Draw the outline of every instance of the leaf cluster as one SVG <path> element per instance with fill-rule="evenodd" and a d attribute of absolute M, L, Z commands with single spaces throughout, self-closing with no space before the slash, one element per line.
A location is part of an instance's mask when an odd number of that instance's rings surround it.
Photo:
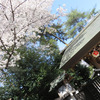
<path fill-rule="evenodd" d="M 92 19 L 92 17 L 93 17 L 99 12 L 95 10 L 97 9 L 95 8 L 94 7 L 91 11 L 85 12 L 78 11 L 77 9 L 71 10 L 71 11 L 66 17 L 67 21 L 64 23 L 65 29 L 64 29 L 66 33 L 65 36 L 65 38 L 73 38 L 86 26 L 90 19 Z"/>
<path fill-rule="evenodd" d="M 74 70 L 70 69 L 66 72 L 72 77 L 73 77 L 71 81 L 71 84 L 74 88 L 79 89 L 80 88 L 89 81 L 90 78 L 92 73 L 91 73 L 93 70 L 94 69 L 90 66 L 88 67 L 79 63 L 79 64 L 76 65 L 74 69 Z"/>
<path fill-rule="evenodd" d="M 47 56 L 43 55 L 42 55 L 41 51 L 36 49 L 37 48 L 21 48 L 20 52 L 21 56 L 21 59 L 16 62 L 16 66 L 14 67 L 9 67 L 5 72 L 6 74 L 4 78 L 3 76 L 4 83 L 4 87 L 1 88 L 0 92 L 2 92 L 1 95 L 0 94 L 2 100 L 5 99 L 13 98 L 15 100 L 22 100 L 20 99 L 29 100 L 50 100 L 54 98 L 56 96 L 54 95 L 51 96 L 52 93 L 50 93 L 48 92 L 50 88 L 50 82 L 56 78 L 60 73 L 60 70 L 56 67 L 58 66 L 60 61 L 60 57 L 57 52 L 54 53 L 52 60 L 51 58 L 47 58 Z M 57 56 L 57 54 L 59 58 L 58 60 Z"/>

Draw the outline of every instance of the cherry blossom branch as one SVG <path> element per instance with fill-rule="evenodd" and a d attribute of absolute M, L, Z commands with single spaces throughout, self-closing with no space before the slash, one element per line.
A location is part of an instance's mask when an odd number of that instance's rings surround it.
<path fill-rule="evenodd" d="M 24 1 L 17 6 L 15 7 L 14 11 L 19 7 L 24 4 L 27 0 Z"/>
<path fill-rule="evenodd" d="M 4 15 L 7 20 L 9 20 L 6 14 L 6 12 L 5 14 L 3 10 Z"/>
<path fill-rule="evenodd" d="M 0 40 L 2 44 L 2 45 L 7 53 L 8 54 L 10 54 L 7 49 L 5 45 L 4 44 L 3 40 L 2 40 L 0 36 Z"/>
<path fill-rule="evenodd" d="M 4 6 L 4 5 L 0 3 L 0 5 L 6 8 L 6 6 Z"/>
<path fill-rule="evenodd" d="M 10 54 L 9 55 L 6 65 L 6 68 L 8 68 L 11 58 L 14 52 L 16 46 L 16 42 L 15 41 L 17 37 L 16 36 L 16 31 L 14 27 L 14 34 L 13 32 L 14 36 L 14 45 L 12 46 L 12 50 Z"/>
<path fill-rule="evenodd" d="M 39 4 L 39 6 L 43 4 L 46 0 L 45 0 Z"/>
<path fill-rule="evenodd" d="M 13 58 L 13 60 L 12 65 L 15 62 L 16 58 L 14 58 L 13 57 L 14 57 L 15 49 L 21 45 L 21 40 L 22 42 L 21 38 L 22 40 L 26 34 L 26 31 L 30 31 L 29 25 L 34 30 L 36 29 L 35 27 L 39 28 L 41 26 L 45 24 L 45 25 L 49 23 L 49 21 L 54 19 L 53 15 L 51 15 L 50 11 L 47 11 L 49 6 L 51 7 L 52 0 L 47 0 L 49 1 L 43 0 L 20 0 L 20 2 L 17 0 L 8 0 L 8 2 L 0 2 L 0 16 L 2 19 L 0 21 L 1 21 L 0 32 L 1 30 L 2 34 L 0 34 L 0 49 L 2 49 L 1 53 L 2 52 L 4 52 L 4 55 L 5 53 L 7 57 L 6 60 L 7 60 L 6 65 L 5 64 L 5 63 L 2 58 L 1 64 L 2 63 L 4 63 L 5 67 L 8 68 L 8 65 L 9 67 L 11 60 L 12 62 L 12 58 Z M 27 10 L 22 9 L 18 9 L 22 7 L 26 9 Z M 17 34 L 21 32 L 22 32 L 23 34 L 23 35 L 21 34 Z M 10 41 L 8 44 L 7 41 Z M 9 37 L 11 37 L 11 41 L 10 39 Z M 18 10 L 18 12 L 15 11 Z M 16 42 L 17 40 L 18 42 L 18 43 Z M 0 0 L 3 1 L 5 0 Z M 27 2 L 28 4 L 25 3 Z M 24 15 L 27 14 L 26 16 Z M 24 22 L 25 19 L 25 24 Z M 1 65 L 0 67 L 2 67 Z M 20 22 L 21 21 L 23 22 Z M 38 26 L 35 26 L 36 25 Z"/>
<path fill-rule="evenodd" d="M 0 42 L 1 40 L 2 45 L 7 53 L 8 55 L 7 63 L 6 64 L 6 68 L 8 68 L 11 58 L 14 52 L 16 46 L 16 42 L 15 41 L 17 37 L 16 36 L 16 31 L 14 27 L 14 34 L 13 32 L 14 38 L 14 43 L 12 47 L 12 49 L 9 53 L 5 45 L 4 44 L 3 40 L 0 38 Z M 10 54 L 10 52 L 11 52 L 11 53 Z"/>
<path fill-rule="evenodd" d="M 5 18 L 8 20 L 9 20 L 6 14 L 4 14 Z"/>
<path fill-rule="evenodd" d="M 8 21 L 8 18 L 6 14 L 5 14 L 3 10 L 4 15 Z M 0 3 L 0 5 L 4 7 L 5 8 L 7 7 L 5 6 L 4 5 Z"/>
<path fill-rule="evenodd" d="M 14 12 L 12 4 L 12 1 L 10 0 L 10 3 L 12 15 L 13 20 L 14 22 Z"/>
<path fill-rule="evenodd" d="M 51 16 L 46 16 L 46 17 L 39 19 L 36 20 L 28 24 L 21 29 L 19 31 L 17 34 L 21 32 L 23 30 L 28 26 L 29 26 L 34 23 L 40 20 L 46 19 L 47 18 Z"/>

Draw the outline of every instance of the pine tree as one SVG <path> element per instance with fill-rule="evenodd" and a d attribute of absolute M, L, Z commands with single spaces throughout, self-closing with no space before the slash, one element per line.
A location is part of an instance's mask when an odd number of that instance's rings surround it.
<path fill-rule="evenodd" d="M 66 17 L 67 21 L 64 23 L 65 27 L 64 31 L 65 30 L 66 31 L 65 38 L 73 38 L 86 26 L 90 19 L 91 19 L 99 12 L 95 10 L 97 9 L 93 8 L 91 11 L 85 12 L 78 11 L 77 9 L 71 10 L 70 12 Z"/>

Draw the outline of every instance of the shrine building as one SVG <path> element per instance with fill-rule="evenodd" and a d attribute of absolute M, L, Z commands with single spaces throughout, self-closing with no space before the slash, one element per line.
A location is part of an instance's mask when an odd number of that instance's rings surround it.
<path fill-rule="evenodd" d="M 88 64 L 92 65 L 96 68 L 99 69 L 100 67 L 100 14 L 99 14 L 83 29 L 73 40 L 61 53 L 63 55 L 62 58 L 60 65 L 60 68 L 66 70 L 68 68 L 74 67 L 78 62 L 82 59 L 88 63 Z"/>
<path fill-rule="evenodd" d="M 80 61 L 84 61 L 85 64 L 85 61 L 88 65 L 92 65 L 94 67 L 95 71 L 99 71 L 99 75 L 100 73 L 100 12 L 98 15 L 94 17 L 94 18 L 73 40 L 61 53 L 63 55 L 61 60 L 60 67 L 58 68 L 63 69 L 66 71 L 69 68 L 74 68 Z M 76 95 L 75 99 L 72 100 L 100 100 L 100 76 L 98 76 L 94 79 L 90 81 L 92 82 L 88 82 L 88 84 L 84 87 L 83 92 L 84 94 L 83 99 L 81 99 L 79 98 L 83 96 L 81 95 L 80 97 L 81 92 Z M 59 98 L 54 100 L 66 100 L 63 98 L 68 97 L 64 94 L 67 94 L 67 95 L 73 92 L 71 90 L 70 93 L 68 91 L 72 89 L 73 90 L 72 88 L 68 89 L 69 88 L 66 88 L 66 84 L 69 85 L 70 87 L 70 81 L 72 78 L 71 76 L 69 80 L 69 81 L 67 80 L 68 83 L 65 83 L 65 85 L 59 86 L 61 87 L 58 89 Z M 50 91 L 53 89 L 51 88 L 57 87 L 57 84 L 60 83 L 65 80 L 66 74 L 67 73 L 63 73 L 63 74 L 58 76 L 57 79 L 56 79 L 52 82 L 51 83 Z M 68 90 L 67 91 L 66 93 L 61 91 L 63 89 L 64 91 Z M 67 99 L 70 100 L 72 99 Z M 63 94 L 61 94 L 62 92 Z M 65 89 L 64 87 L 65 86 Z"/>

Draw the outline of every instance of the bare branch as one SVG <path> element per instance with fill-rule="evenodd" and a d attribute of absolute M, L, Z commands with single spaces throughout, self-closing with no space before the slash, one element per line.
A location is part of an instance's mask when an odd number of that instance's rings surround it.
<path fill-rule="evenodd" d="M 14 34 L 13 32 L 14 38 L 14 44 L 12 46 L 11 54 L 10 51 L 9 53 L 5 45 L 4 44 L 3 40 L 0 38 L 0 42 L 1 40 L 2 45 L 7 53 L 8 55 L 7 63 L 6 64 L 6 68 L 8 68 L 11 58 L 14 52 L 16 46 L 16 42 L 15 41 L 17 37 L 16 36 L 16 31 L 14 27 Z"/>
<path fill-rule="evenodd" d="M 8 68 L 8 67 L 12 54 L 10 54 L 7 60 L 6 67 L 4 68 Z"/>
<path fill-rule="evenodd" d="M 6 68 L 8 68 L 11 58 L 14 52 L 16 46 L 16 42 L 15 41 L 17 37 L 16 36 L 16 31 L 14 27 L 14 34 L 13 32 L 14 36 L 14 45 L 12 46 L 12 50 L 10 54 L 9 55 L 6 65 Z"/>
<path fill-rule="evenodd" d="M 1 12 L 3 12 L 6 19 L 9 20 L 5 12 L 3 11 Z"/>
<path fill-rule="evenodd" d="M 45 0 L 39 4 L 39 6 L 43 4 L 46 0 Z"/>
<path fill-rule="evenodd" d="M 14 11 L 19 7 L 24 4 L 27 0 L 24 1 L 17 6 L 15 7 Z"/>
<path fill-rule="evenodd" d="M 6 8 L 6 6 L 4 6 L 4 5 L 0 3 L 0 5 Z"/>
<path fill-rule="evenodd" d="M 12 1 L 10 0 L 11 10 L 13 11 Z"/>
<path fill-rule="evenodd" d="M 14 12 L 12 4 L 12 1 L 10 0 L 10 3 L 12 15 L 13 20 L 14 22 Z"/>
<path fill-rule="evenodd" d="M 6 14 L 4 14 L 5 18 L 8 20 L 9 20 Z"/>
<path fill-rule="evenodd" d="M 10 54 L 7 49 L 5 45 L 4 44 L 3 40 L 2 40 L 0 36 L 0 40 L 2 44 L 2 45 L 7 53 L 8 54 Z"/>
<path fill-rule="evenodd" d="M 4 15 L 8 21 L 8 18 L 6 14 L 5 14 L 3 10 Z M 0 3 L 0 5 L 4 7 L 5 8 L 7 7 L 5 6 L 4 5 Z"/>

